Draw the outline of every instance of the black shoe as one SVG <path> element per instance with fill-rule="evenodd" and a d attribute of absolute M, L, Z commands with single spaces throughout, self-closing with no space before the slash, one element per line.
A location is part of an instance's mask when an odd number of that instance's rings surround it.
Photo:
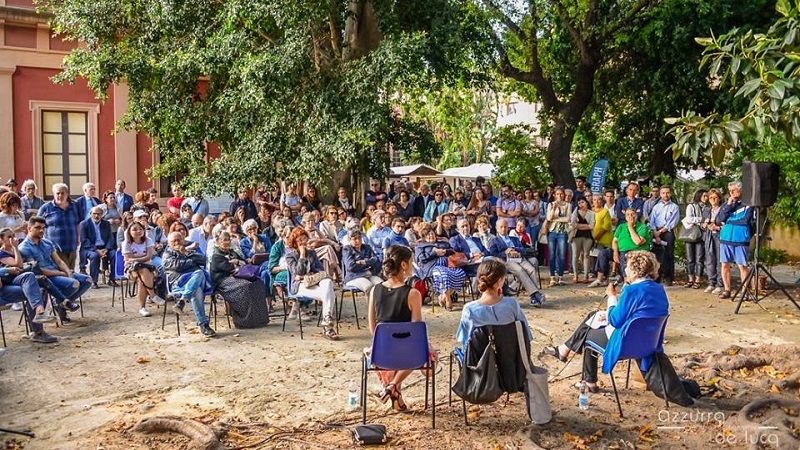
<path fill-rule="evenodd" d="M 97 283 L 93 283 L 91 287 L 93 289 L 98 289 L 99 287 Z"/>
<path fill-rule="evenodd" d="M 87 273 L 86 274 L 86 269 L 84 268 L 80 268 L 79 271 L 80 274 L 86 275 Z"/>
<path fill-rule="evenodd" d="M 67 325 L 73 323 L 70 317 L 65 314 L 65 315 L 60 317 L 59 319 L 60 321 L 63 325 Z"/>
<path fill-rule="evenodd" d="M 208 324 L 202 324 L 204 325 L 200 325 L 200 331 L 204 336 L 208 337 L 212 337 L 216 336 L 216 332 L 212 329 L 210 327 Z"/>
<path fill-rule="evenodd" d="M 43 331 L 42 332 L 33 334 L 31 338 L 32 342 L 47 344 L 58 342 L 58 338 L 48 334 Z"/>
<path fill-rule="evenodd" d="M 177 314 L 183 314 L 184 310 L 183 309 L 186 303 L 182 300 L 178 300 L 174 306 L 172 308 L 173 312 Z"/>
<path fill-rule="evenodd" d="M 118 287 L 119 285 L 116 281 L 116 280 L 111 279 L 108 283 L 108 285 L 114 287 Z"/>
<path fill-rule="evenodd" d="M 80 309 L 80 305 L 74 301 L 68 300 L 64 302 L 63 301 L 62 305 L 66 310 L 70 312 L 74 312 Z"/>

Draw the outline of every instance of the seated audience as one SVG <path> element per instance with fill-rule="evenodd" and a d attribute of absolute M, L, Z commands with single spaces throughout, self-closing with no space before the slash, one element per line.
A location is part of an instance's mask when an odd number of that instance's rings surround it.
<path fill-rule="evenodd" d="M 190 301 L 195 315 L 195 319 L 201 333 L 206 336 L 211 337 L 216 335 L 215 331 L 210 328 L 204 307 L 204 301 L 205 293 L 211 282 L 210 276 L 204 269 L 206 261 L 202 253 L 187 249 L 185 245 L 184 236 L 181 232 L 171 232 L 168 237 L 168 246 L 163 255 L 163 265 L 167 275 L 167 281 L 170 285 L 172 294 L 179 299 L 173 307 L 173 311 L 179 314 L 183 313 L 186 299 Z"/>
<path fill-rule="evenodd" d="M 210 274 L 216 290 L 230 306 L 229 310 L 234 323 L 237 328 L 253 328 L 265 326 L 269 323 L 269 305 L 265 300 L 267 294 L 265 284 L 259 279 L 251 280 L 235 277 L 236 271 L 247 263 L 242 255 L 234 250 L 231 246 L 231 237 L 229 233 L 223 230 L 219 234 L 215 242 L 216 248 L 210 263 Z M 249 221 L 255 225 L 255 221 L 251 220 Z"/>
<path fill-rule="evenodd" d="M 292 229 L 292 221 L 285 219 L 278 219 L 275 223 L 275 228 L 279 237 L 271 247 L 269 255 L 268 268 L 270 276 L 269 285 L 267 285 L 267 289 L 269 296 L 273 295 L 274 288 L 278 286 L 282 287 L 286 286 L 288 279 L 288 268 L 284 258 L 286 251 L 285 243 Z"/>
<path fill-rule="evenodd" d="M 393 245 L 403 245 L 410 247 L 409 243 L 404 235 L 406 226 L 406 221 L 399 217 L 397 217 L 392 220 L 391 227 L 391 232 L 386 237 L 383 242 L 382 248 L 387 249 Z"/>
<path fill-rule="evenodd" d="M 303 217 L 303 227 L 309 238 L 306 246 L 314 251 L 322 263 L 325 271 L 331 279 L 341 279 L 341 269 L 337 252 L 342 250 L 338 242 L 324 238 L 322 234 L 315 228 L 316 223 L 311 213 L 306 213 Z"/>
<path fill-rule="evenodd" d="M 477 273 L 477 264 L 481 263 L 485 256 L 489 256 L 488 251 L 483 245 L 479 239 L 471 236 L 469 221 L 466 219 L 459 219 L 457 223 L 458 234 L 452 237 L 449 242 L 454 251 L 463 253 L 472 264 L 462 267 L 466 274 L 471 277 L 475 277 Z"/>
<path fill-rule="evenodd" d="M 107 264 L 114 268 L 116 252 L 116 240 L 112 233 L 110 223 L 102 218 L 104 209 L 100 206 L 94 206 L 90 212 L 90 218 L 81 222 L 80 227 L 80 259 L 85 267 L 88 261 L 89 269 L 89 275 L 93 281 L 92 287 L 96 289 L 98 286 L 97 281 L 99 277 L 101 261 L 105 257 Z M 111 277 L 111 283 L 114 279 L 114 275 L 112 270 Z"/>
<path fill-rule="evenodd" d="M 421 279 L 433 278 L 433 287 L 438 296 L 439 305 L 452 311 L 452 295 L 461 288 L 466 278 L 464 270 L 459 267 L 448 267 L 448 257 L 454 253 L 448 242 L 439 241 L 434 230 L 428 225 L 422 229 L 423 241 L 418 243 L 416 247 L 416 263 L 420 267 Z"/>
<path fill-rule="evenodd" d="M 497 222 L 497 227 L 498 236 L 492 239 L 488 248 L 490 255 L 506 262 L 507 269 L 517 276 L 530 297 L 530 301 L 533 306 L 541 306 L 545 300 L 545 296 L 540 292 L 537 280 L 538 275 L 536 269 L 538 263 L 535 257 L 525 258 L 523 254 L 524 251 L 521 242 L 516 238 L 509 236 L 508 231 L 508 224 L 505 219 L 500 218 Z"/>
<path fill-rule="evenodd" d="M 384 281 L 379 275 L 381 268 L 379 259 L 371 247 L 363 242 L 361 230 L 356 229 L 349 231 L 349 245 L 344 246 L 342 252 L 343 256 L 344 280 L 344 286 L 356 287 L 367 294 L 373 286 Z"/>
<path fill-rule="evenodd" d="M 126 229 L 126 239 L 122 245 L 122 254 L 125 261 L 125 270 L 129 278 L 138 285 L 137 294 L 137 299 L 140 315 L 148 318 L 151 314 L 146 307 L 148 295 L 154 304 L 161 306 L 165 304 L 165 300 L 156 293 L 155 287 L 160 275 L 158 267 L 154 264 L 153 260 L 155 253 L 152 240 L 146 236 L 143 226 L 139 222 L 134 222 Z"/>

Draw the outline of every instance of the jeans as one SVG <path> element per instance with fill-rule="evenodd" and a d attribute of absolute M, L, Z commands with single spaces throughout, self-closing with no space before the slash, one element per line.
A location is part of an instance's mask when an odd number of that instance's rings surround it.
<path fill-rule="evenodd" d="M 209 321 L 205 313 L 204 306 L 204 302 L 206 283 L 206 278 L 203 270 L 198 269 L 193 272 L 188 280 L 185 284 L 183 290 L 184 293 L 183 298 L 190 296 L 189 300 L 190 300 L 197 324 L 200 326 L 204 325 L 208 325 Z"/>
<path fill-rule="evenodd" d="M 20 286 L 16 284 L 17 279 L 15 279 L 13 285 L 3 285 L 0 289 L 0 305 L 5 305 L 15 303 L 22 303 L 24 308 L 26 309 L 28 320 L 28 325 L 33 332 L 38 334 L 43 332 L 43 325 L 32 322 L 35 313 L 30 303 L 32 301 L 27 296 L 25 292 L 26 288 Z M 39 298 L 41 302 L 41 293 L 39 293 Z M 31 274 L 21 274 L 24 275 L 33 275 Z M 38 284 L 36 289 L 38 290 Z"/>
<path fill-rule="evenodd" d="M 597 247 L 600 247 L 598 256 L 597 257 L 594 269 L 594 271 L 598 276 L 602 273 L 607 279 L 609 276 L 611 262 L 613 262 L 613 249 L 600 246 Z"/>
<path fill-rule="evenodd" d="M 30 272 L 17 275 L 13 280 L 13 286 L 17 286 L 20 287 L 31 308 L 34 309 L 39 306 L 45 306 L 41 290 L 35 275 Z"/>
<path fill-rule="evenodd" d="M 720 266 L 720 242 L 719 233 L 710 233 L 706 232 L 704 236 L 705 256 L 705 262 L 707 277 L 708 275 L 709 286 L 719 287 L 723 287 Z"/>
<path fill-rule="evenodd" d="M 567 240 L 568 237 L 566 233 L 560 233 L 550 232 L 548 235 L 549 259 L 549 267 L 551 276 L 559 275 L 557 276 L 563 276 L 566 256 Z"/>
<path fill-rule="evenodd" d="M 704 247 L 705 245 L 703 241 L 695 243 L 685 243 L 687 266 L 687 272 L 689 276 L 695 276 L 699 279 L 702 275 L 704 262 Z"/>
<path fill-rule="evenodd" d="M 57 276 L 49 277 L 49 280 L 53 286 L 47 290 L 58 300 L 68 299 L 74 301 L 84 294 L 91 286 L 89 276 L 73 272 L 71 277 Z M 76 280 L 78 283 L 78 287 L 74 286 Z"/>

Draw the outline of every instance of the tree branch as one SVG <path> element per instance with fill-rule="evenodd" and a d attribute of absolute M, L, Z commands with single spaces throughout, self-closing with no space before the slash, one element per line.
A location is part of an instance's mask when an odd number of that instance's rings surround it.
<path fill-rule="evenodd" d="M 638 15 L 641 11 L 654 5 L 660 1 L 658 0 L 640 0 L 627 14 L 618 21 L 609 27 L 604 34 L 603 39 L 606 40 L 610 38 L 619 31 L 630 24 Z"/>
<path fill-rule="evenodd" d="M 560 18 L 566 27 L 572 39 L 578 48 L 582 59 L 587 59 L 590 57 L 587 44 L 581 32 L 574 24 L 570 18 L 566 9 L 559 0 L 550 0 L 550 2 L 556 9 Z"/>
<path fill-rule="evenodd" d="M 491 10 L 499 16 L 502 23 L 513 33 L 522 41 L 525 41 L 527 34 L 521 30 L 519 26 L 497 5 L 491 0 L 483 0 L 483 3 Z"/>

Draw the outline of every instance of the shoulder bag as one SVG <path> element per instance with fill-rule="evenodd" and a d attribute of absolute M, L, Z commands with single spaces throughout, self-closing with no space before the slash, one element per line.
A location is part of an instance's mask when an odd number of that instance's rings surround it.
<path fill-rule="evenodd" d="M 699 225 L 695 224 L 690 224 L 682 223 L 683 226 L 680 229 L 678 233 L 678 239 L 683 242 L 688 243 L 697 243 L 702 242 L 702 231 Z"/>
<path fill-rule="evenodd" d="M 534 366 L 530 363 L 524 338 L 526 334 L 523 329 L 520 321 L 516 321 L 518 345 L 521 357 L 526 370 L 526 387 L 525 391 L 527 399 L 527 409 L 529 417 L 533 423 L 541 425 L 549 422 L 552 418 L 548 381 L 548 372 L 546 368 Z"/>
<path fill-rule="evenodd" d="M 258 265 L 250 264 L 245 265 L 241 266 L 235 271 L 233 275 L 235 278 L 244 279 L 250 281 L 255 281 L 259 278 L 259 274 L 260 268 Z"/>
<path fill-rule="evenodd" d="M 468 364 L 470 360 L 469 354 L 472 348 L 469 344 L 459 376 L 452 390 L 459 397 L 472 404 L 487 404 L 495 401 L 502 396 L 504 390 L 500 384 L 500 378 L 497 367 L 495 350 L 494 337 L 492 326 L 487 325 L 489 342 L 477 363 L 473 367 Z"/>
<path fill-rule="evenodd" d="M 549 220 L 545 220 L 542 224 L 541 228 L 540 229 L 539 234 L 537 239 L 538 243 L 544 244 L 548 244 L 548 237 L 550 221 Z"/>

